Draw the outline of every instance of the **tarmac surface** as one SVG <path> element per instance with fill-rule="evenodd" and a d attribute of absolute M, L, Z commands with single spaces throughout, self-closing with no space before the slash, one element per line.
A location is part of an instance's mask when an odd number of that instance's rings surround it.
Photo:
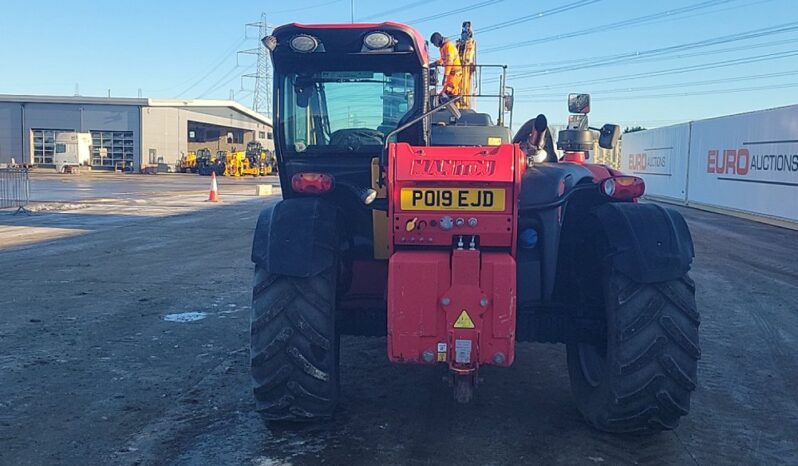
<path fill-rule="evenodd" d="M 221 203 L 206 203 L 209 178 L 195 175 L 98 175 L 62 176 L 35 174 L 33 182 L 34 201 L 33 215 L 15 215 L 0 210 L 0 464 L 242 465 L 369 464 L 680 464 L 798 464 L 798 232 L 690 209 L 680 209 L 692 229 L 697 255 L 692 273 L 702 316 L 699 385 L 689 415 L 677 430 L 650 437 L 613 436 L 594 431 L 582 421 L 570 394 L 563 345 L 519 344 L 515 365 L 507 369 L 486 368 L 474 404 L 462 406 L 451 401 L 451 389 L 441 381 L 443 370 L 388 363 L 384 338 L 343 337 L 341 345 L 342 399 L 340 412 L 332 422 L 293 429 L 266 426 L 253 411 L 248 370 L 249 307 L 252 266 L 248 256 L 257 214 L 280 197 L 254 197 L 254 183 L 276 183 L 276 178 L 220 179 Z"/>

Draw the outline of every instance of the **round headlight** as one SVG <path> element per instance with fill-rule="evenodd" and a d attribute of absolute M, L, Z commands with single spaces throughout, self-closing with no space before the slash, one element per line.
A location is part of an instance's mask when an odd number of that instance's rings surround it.
<path fill-rule="evenodd" d="M 364 39 L 364 45 L 368 48 L 372 50 L 376 50 L 386 48 L 394 44 L 394 39 L 388 34 L 384 32 L 376 31 L 377 32 L 372 32 L 366 35 Z"/>
<path fill-rule="evenodd" d="M 290 45 L 293 50 L 297 52 L 308 53 L 314 51 L 318 46 L 318 40 L 312 36 L 306 35 L 297 35 L 290 40 Z"/>

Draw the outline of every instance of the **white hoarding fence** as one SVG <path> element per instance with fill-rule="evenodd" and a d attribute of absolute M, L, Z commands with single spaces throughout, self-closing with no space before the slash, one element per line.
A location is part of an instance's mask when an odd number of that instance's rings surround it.
<path fill-rule="evenodd" d="M 744 211 L 798 221 L 798 106 L 787 107 L 702 121 L 694 122 L 690 156 L 689 183 L 689 201 L 713 206 Z"/>
<path fill-rule="evenodd" d="M 690 136 L 690 123 L 631 133 L 623 134 L 623 140 L 621 158 L 621 170 L 627 173 L 637 175 L 645 180 L 648 193 L 661 197 L 686 202 L 687 186 L 687 173 Z"/>
<path fill-rule="evenodd" d="M 683 203 L 732 210 L 798 223 L 798 105 L 705 120 L 623 135 L 621 169 L 625 172 L 645 178 L 647 194 Z"/>

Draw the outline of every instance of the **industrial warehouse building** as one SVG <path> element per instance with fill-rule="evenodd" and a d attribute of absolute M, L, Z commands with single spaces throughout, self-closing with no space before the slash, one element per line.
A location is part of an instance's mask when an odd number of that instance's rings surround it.
<path fill-rule="evenodd" d="M 46 167 L 53 166 L 56 134 L 63 132 L 91 133 L 91 164 L 94 169 L 113 169 L 138 170 L 143 166 L 161 163 L 174 164 L 186 153 L 207 147 L 210 151 L 243 149 L 250 140 L 260 141 L 267 150 L 273 150 L 273 133 L 271 120 L 234 101 L 132 98 L 68 97 L 0 95 L 0 164 L 29 164 Z"/>

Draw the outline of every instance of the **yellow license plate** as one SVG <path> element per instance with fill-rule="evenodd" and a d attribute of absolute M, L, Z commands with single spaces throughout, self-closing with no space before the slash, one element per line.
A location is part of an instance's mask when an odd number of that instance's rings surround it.
<path fill-rule="evenodd" d="M 433 210 L 459 210 L 482 211 L 505 211 L 505 189 L 455 188 L 402 188 L 400 205 L 402 210 L 428 211 Z"/>

